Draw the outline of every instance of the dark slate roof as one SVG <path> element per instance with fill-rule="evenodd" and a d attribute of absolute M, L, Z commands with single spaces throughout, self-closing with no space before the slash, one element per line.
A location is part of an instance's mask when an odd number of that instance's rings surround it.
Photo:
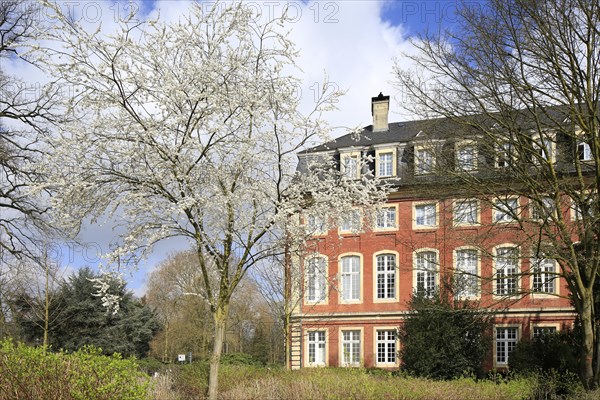
<path fill-rule="evenodd" d="M 373 132 L 372 125 L 366 126 L 359 132 L 349 133 L 329 142 L 299 152 L 300 155 L 352 147 L 367 147 L 380 144 L 393 143 L 407 143 L 419 138 L 416 137 L 422 130 L 424 139 L 448 138 L 461 136 L 465 138 L 476 134 L 476 129 L 467 130 L 465 125 L 447 118 L 436 118 L 434 119 L 420 120 L 390 123 L 387 131 Z M 568 116 L 568 108 L 559 105 L 536 111 L 537 118 L 533 118 L 534 113 L 529 110 L 522 110 L 503 115 L 499 113 L 486 116 L 478 115 L 463 117 L 471 120 L 472 126 L 484 126 L 488 129 L 493 129 L 497 121 L 526 130 L 535 127 L 535 120 L 548 127 L 558 127 Z M 498 126 L 498 129 L 503 130 L 507 129 L 508 125 L 504 126 Z"/>
<path fill-rule="evenodd" d="M 300 152 L 300 154 L 312 153 L 351 147 L 355 146 L 360 147 L 389 143 L 400 143 L 412 141 L 422 131 L 427 134 L 427 138 L 432 138 L 432 135 L 437 136 L 443 134 L 433 132 L 439 132 L 439 128 L 442 126 L 448 129 L 450 121 L 445 118 L 439 119 L 398 122 L 390 123 L 388 131 L 381 131 L 373 132 L 373 125 L 365 126 L 360 132 L 346 134 L 336 139 L 331 141 Z"/>

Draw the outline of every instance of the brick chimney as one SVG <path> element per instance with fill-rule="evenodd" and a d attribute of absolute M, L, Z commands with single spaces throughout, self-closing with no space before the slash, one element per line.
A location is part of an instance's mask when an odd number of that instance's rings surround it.
<path fill-rule="evenodd" d="M 390 96 L 385 96 L 380 92 L 377 97 L 372 97 L 372 105 L 373 127 L 373 132 L 382 131 L 388 131 L 389 97 Z"/>

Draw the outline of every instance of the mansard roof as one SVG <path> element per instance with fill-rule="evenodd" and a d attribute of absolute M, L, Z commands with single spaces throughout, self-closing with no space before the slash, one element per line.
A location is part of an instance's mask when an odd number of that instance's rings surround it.
<path fill-rule="evenodd" d="M 389 130 L 373 132 L 373 125 L 366 126 L 360 131 L 346 134 L 336 139 L 300 152 L 299 155 L 323 152 L 342 149 L 370 147 L 390 143 L 407 143 L 419 140 L 421 133 L 424 140 L 474 137 L 477 133 L 477 129 L 466 129 L 466 125 L 449 118 L 435 118 L 429 119 L 389 123 Z M 476 115 L 467 117 L 474 126 L 485 126 L 491 129 L 497 129 L 506 131 L 506 126 L 499 126 L 498 121 L 511 121 L 510 125 L 521 130 L 534 129 L 538 123 L 551 129 L 563 124 L 568 124 L 568 109 L 564 107 L 550 107 L 544 110 L 539 110 L 535 114 L 530 110 L 521 110 L 513 113 L 509 117 L 498 114 L 487 116 Z M 537 118 L 532 117 L 537 114 Z"/>

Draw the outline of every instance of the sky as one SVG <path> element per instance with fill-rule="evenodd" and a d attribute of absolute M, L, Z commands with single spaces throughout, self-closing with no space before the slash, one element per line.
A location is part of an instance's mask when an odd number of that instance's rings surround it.
<path fill-rule="evenodd" d="M 325 117 L 331 125 L 338 127 L 331 136 L 335 137 L 346 133 L 348 129 L 368 125 L 372 123 L 370 100 L 380 92 L 391 97 L 389 122 L 406 120 L 411 116 L 402 112 L 403 95 L 401 89 L 394 87 L 392 69 L 394 61 L 407 66 L 408 60 L 402 55 L 414 52 L 410 39 L 427 30 L 433 30 L 453 24 L 456 1 L 357 0 L 319 1 L 246 1 L 248 5 L 267 16 L 280 16 L 286 5 L 292 21 L 288 26 L 291 38 L 301 51 L 297 63 L 302 71 L 303 83 L 299 89 L 303 107 L 309 109 L 317 91 L 321 90 L 324 78 L 328 77 L 330 88 L 340 89 L 346 92 L 336 105 L 338 109 Z M 102 32 L 108 33 L 132 10 L 137 11 L 139 18 L 159 18 L 163 20 L 175 20 L 186 13 L 190 3 L 186 1 L 166 0 L 148 0 L 132 2 L 56 0 L 61 10 L 70 12 L 92 29 L 101 25 Z M 107 250 L 116 234 L 108 222 L 102 225 L 85 224 L 79 239 L 84 244 L 72 242 L 57 244 L 54 248 L 54 257 L 59 259 L 65 268 L 72 269 L 86 265 L 95 266 L 100 260 L 98 255 Z M 145 292 L 146 276 L 171 252 L 187 248 L 186 242 L 172 240 L 158 245 L 151 257 L 144 261 L 133 275 L 125 275 L 130 289 L 139 297 Z M 19 63 L 12 63 L 1 67 L 35 85 L 45 80 L 30 66 Z M 204 2 L 204 6 L 209 7 L 214 2 Z"/>

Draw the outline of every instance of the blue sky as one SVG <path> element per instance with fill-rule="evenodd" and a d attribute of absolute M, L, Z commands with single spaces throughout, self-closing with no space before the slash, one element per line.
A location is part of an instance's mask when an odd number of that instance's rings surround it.
<path fill-rule="evenodd" d="M 320 90 L 325 74 L 333 87 L 345 90 L 347 94 L 338 102 L 338 110 L 327 116 L 328 122 L 333 126 L 340 127 L 333 132 L 333 137 L 346 133 L 348 129 L 371 124 L 370 98 L 381 92 L 392 95 L 390 121 L 400 121 L 411 117 L 402 111 L 403 94 L 393 83 L 392 67 L 394 62 L 409 63 L 401 54 L 414 52 L 409 42 L 410 38 L 427 29 L 433 30 L 451 25 L 455 19 L 456 1 L 386 1 L 364 0 L 338 1 L 249 1 L 248 4 L 267 15 L 281 13 L 286 3 L 294 20 L 289 26 L 291 38 L 300 48 L 300 56 L 297 62 L 302 71 L 303 86 L 299 87 L 303 105 L 309 108 L 315 92 Z M 144 0 L 140 2 L 82 1 L 56 0 L 57 4 L 64 10 L 70 10 L 93 30 L 102 22 L 102 31 L 108 33 L 114 28 L 116 21 L 125 17 L 131 9 L 139 10 L 142 18 L 157 17 L 166 20 L 173 20 L 186 13 L 190 2 L 170 0 Z M 56 256 L 66 268 L 73 269 L 86 265 L 95 266 L 99 260 L 98 255 L 108 249 L 116 234 L 112 229 L 110 220 L 102 224 L 86 225 L 79 236 L 84 245 L 72 242 L 55 248 Z M 146 276 L 169 252 L 186 248 L 186 242 L 172 240 L 157 246 L 152 256 L 144 262 L 133 276 L 126 275 L 129 288 L 139 295 L 143 294 Z M 9 71 L 35 84 L 44 81 L 30 66 L 22 64 L 7 65 Z M 214 3 L 204 2 L 207 7 Z"/>

